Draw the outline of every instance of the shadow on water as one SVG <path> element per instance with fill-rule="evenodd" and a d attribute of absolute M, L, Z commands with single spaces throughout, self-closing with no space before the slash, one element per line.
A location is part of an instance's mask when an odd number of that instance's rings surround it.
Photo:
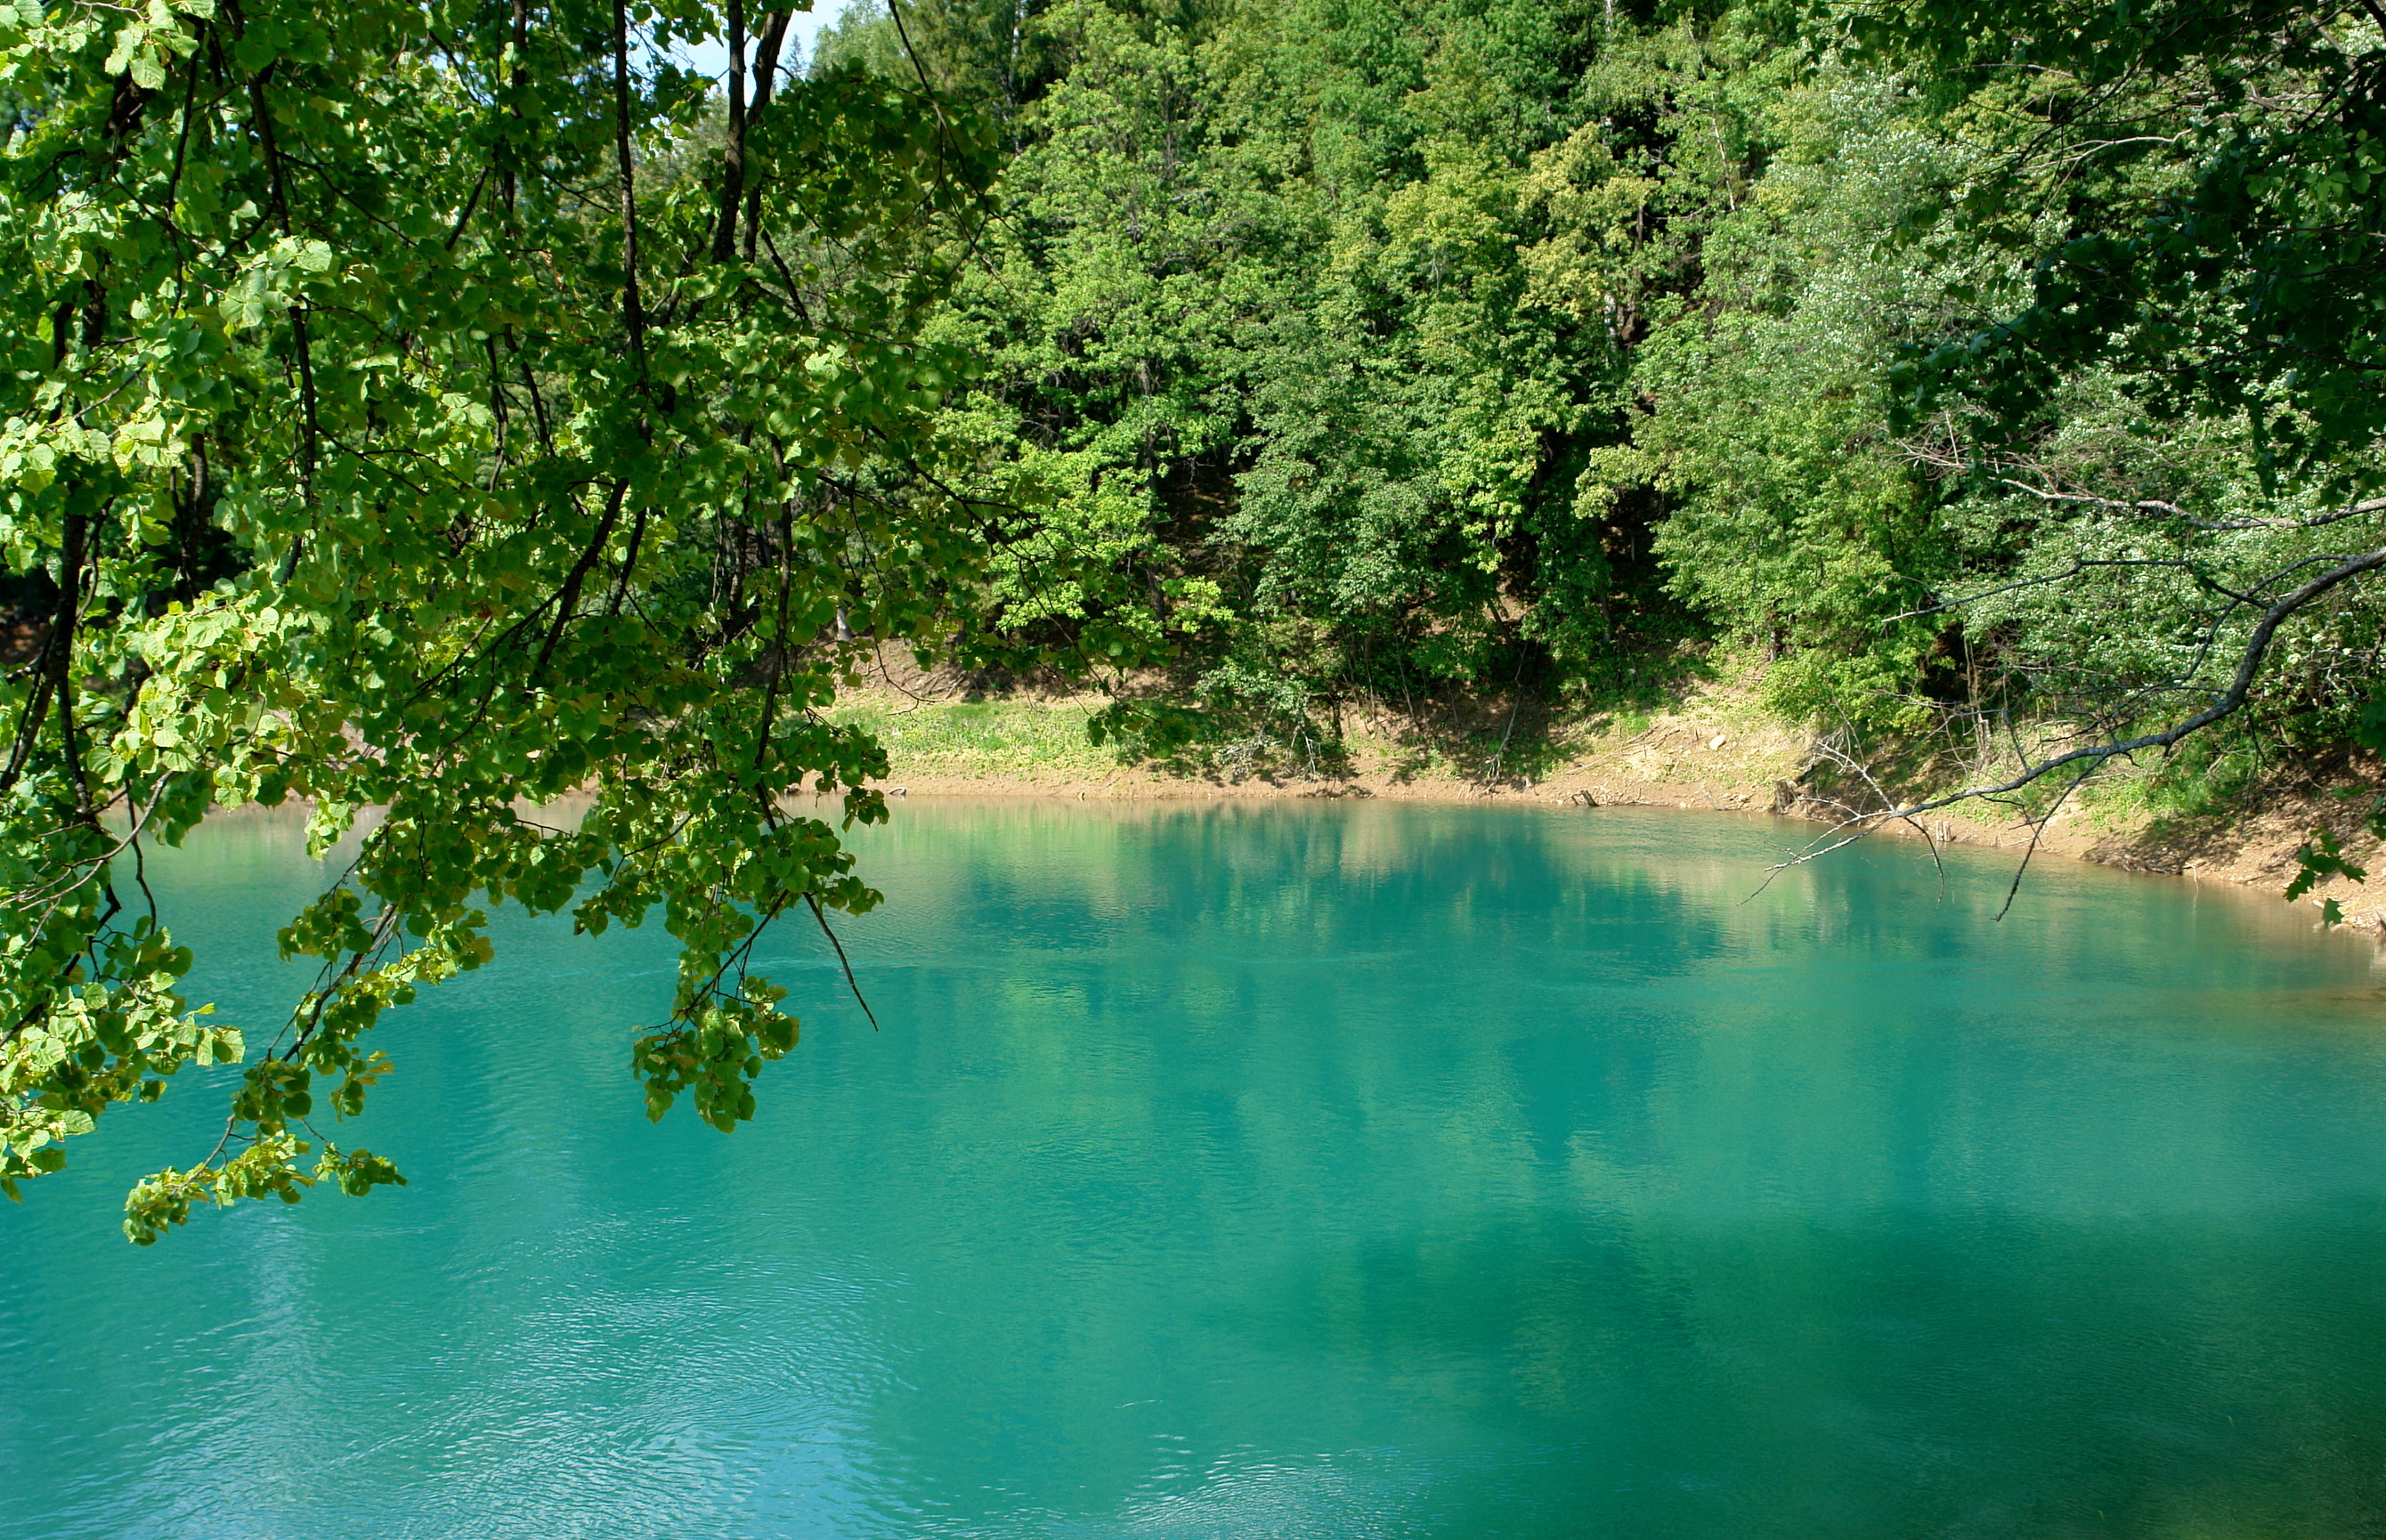
<path fill-rule="evenodd" d="M 1409 1511 L 1418 1532 L 1511 1534 L 2124 1536 L 2347 1535 L 2374 1533 L 2386 1510 L 2386 1340 L 2377 1329 L 2386 1262 L 2386 1206 L 2372 1202 L 2267 1215 L 2259 1225 L 2065 1221 L 1990 1212 L 1710 1226 L 1526 1212 L 1371 1241 L 1258 1283 L 1237 1323 L 1295 1358 L 1374 1383 L 1388 1396 L 1475 1422 L 1513 1457 L 1488 1468 L 1444 1470 Z"/>

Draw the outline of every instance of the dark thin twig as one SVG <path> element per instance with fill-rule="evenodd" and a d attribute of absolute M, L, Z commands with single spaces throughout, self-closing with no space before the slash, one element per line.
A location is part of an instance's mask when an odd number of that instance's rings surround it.
<path fill-rule="evenodd" d="M 626 495 L 626 480 L 615 482 L 594 536 L 576 562 L 558 597 L 557 612 L 526 682 L 535 687 L 575 610 L 585 579 L 606 547 Z"/>
<path fill-rule="evenodd" d="M 848 988 L 875 1031 L 880 1030 L 879 1023 L 860 988 L 846 953 L 835 933 L 826 920 L 823 908 L 816 895 L 808 892 L 803 896 L 839 959 Z"/>
<path fill-rule="evenodd" d="M 446 239 L 445 244 L 446 249 L 452 250 L 463 234 L 474 212 L 490 176 L 490 169 L 484 168 L 475 183 L 468 201 Z"/>
<path fill-rule="evenodd" d="M 2033 820 L 2030 841 L 2009 885 L 2007 893 L 1994 919 L 2000 922 L 2009 911 L 2030 861 L 2040 845 L 2045 827 L 2053 818 L 2063 804 L 2093 772 L 2096 766 L 2091 764 L 2080 771 L 2055 799 L 2043 815 Z"/>

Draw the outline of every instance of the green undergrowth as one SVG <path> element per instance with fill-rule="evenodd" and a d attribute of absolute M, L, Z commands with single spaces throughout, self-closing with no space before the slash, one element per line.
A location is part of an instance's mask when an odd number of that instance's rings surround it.
<path fill-rule="evenodd" d="M 908 773 L 1099 775 L 1116 770 L 1121 762 L 1116 749 L 1095 745 L 1088 737 L 1086 723 L 1095 707 L 1082 703 L 1011 699 L 956 702 L 855 702 L 831 712 L 834 721 L 868 730 L 885 747 L 896 777 Z"/>

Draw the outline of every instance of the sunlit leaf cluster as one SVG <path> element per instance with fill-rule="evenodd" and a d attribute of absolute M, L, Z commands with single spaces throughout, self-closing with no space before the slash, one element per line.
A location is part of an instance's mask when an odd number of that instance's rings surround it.
<path fill-rule="evenodd" d="M 982 134 L 913 89 L 860 70 L 794 71 L 787 16 L 698 4 L 495 3 L 25 0 L 0 13 L 0 102 L 12 115 L 0 170 L 0 546 L 15 613 L 0 703 L 0 1184 L 13 1196 L 113 1106 L 157 1096 L 180 1070 L 238 1061 L 221 1141 L 133 1193 L 126 1230 L 144 1243 L 199 1204 L 399 1180 L 387 1162 L 328 1138 L 324 1120 L 356 1116 L 390 1061 L 367 1045 L 383 1012 L 489 958 L 492 908 L 566 912 L 591 932 L 660 916 L 682 949 L 669 1017 L 624 1049 L 658 1116 L 683 1091 L 719 1127 L 753 1115 L 753 1076 L 796 1039 L 782 991 L 746 970 L 760 928 L 798 908 L 807 927 L 874 904 L 836 830 L 882 817 L 877 746 L 821 713 L 868 645 L 942 646 L 982 589 L 987 519 L 934 414 L 970 366 L 917 332 L 949 274 L 936 248 L 970 226 L 992 167 Z M 149 899 L 144 860 L 213 809 L 296 801 L 339 879 L 281 932 L 282 950 L 320 970 L 288 1018 L 220 1026 L 180 988 L 192 962 Z M 670 65 L 663 44 L 726 35 L 741 65 L 730 98 Z"/>

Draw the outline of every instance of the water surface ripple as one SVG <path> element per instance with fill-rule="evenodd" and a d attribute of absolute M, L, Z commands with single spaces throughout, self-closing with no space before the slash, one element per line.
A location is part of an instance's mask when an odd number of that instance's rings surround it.
<path fill-rule="evenodd" d="M 0 1219 L 0 1535 L 34 1537 L 1113 1537 L 1627 1536 L 1641 1540 L 2359 1536 L 2386 1533 L 2386 992 L 2367 942 L 2317 934 L 2278 902 L 2048 862 L 2000 924 L 2005 862 L 1958 852 L 1944 889 L 1912 845 L 1865 846 L 1752 891 L 1795 825 L 1652 812 L 1373 806 L 910 805 L 861 844 L 891 906 L 847 929 L 883 1033 L 863 1024 L 815 935 L 786 930 L 763 970 L 791 987 L 805 1042 L 766 1078 L 759 1121 L 732 1136 L 640 1116 L 625 1042 L 668 1004 L 672 958 L 659 928 L 595 940 L 500 915 L 500 962 L 393 1018 L 379 1035 L 399 1070 L 345 1137 L 397 1158 L 409 1188 L 208 1215 L 146 1252 L 114 1235 L 114 1206 L 133 1174 L 205 1152 L 216 1100 L 197 1083 L 124 1118 Z M 212 825 L 152 870 L 177 928 L 219 952 L 196 989 L 248 1022 L 301 981 L 270 960 L 272 929 L 322 880 L 284 822 Z"/>

